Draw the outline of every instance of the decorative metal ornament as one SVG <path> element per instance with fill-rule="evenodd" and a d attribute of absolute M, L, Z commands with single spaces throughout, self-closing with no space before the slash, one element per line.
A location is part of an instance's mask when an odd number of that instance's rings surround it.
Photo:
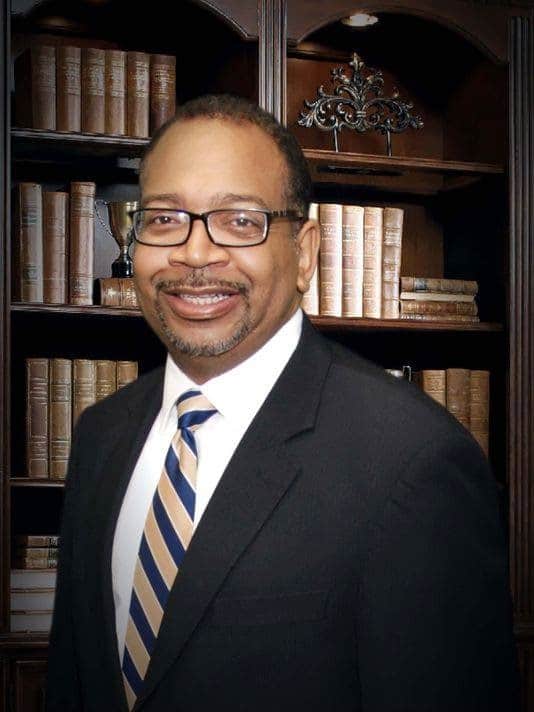
<path fill-rule="evenodd" d="M 368 68 L 366 77 L 361 73 L 366 64 L 354 53 L 349 65 L 352 69 L 352 78 L 347 77 L 343 67 L 338 67 L 331 70 L 334 94 L 328 94 L 322 84 L 318 89 L 318 98 L 314 101 L 303 101 L 308 111 L 300 111 L 298 124 L 307 128 L 316 127 L 322 131 L 333 131 L 335 152 L 339 152 L 339 132 L 345 127 L 363 133 L 369 130 L 375 130 L 386 136 L 386 148 L 388 157 L 392 155 L 391 134 L 404 132 L 407 128 L 420 129 L 425 125 L 420 117 L 411 115 L 412 103 L 400 100 L 398 91 L 395 87 L 391 97 L 383 96 L 384 79 L 381 71 Z"/>

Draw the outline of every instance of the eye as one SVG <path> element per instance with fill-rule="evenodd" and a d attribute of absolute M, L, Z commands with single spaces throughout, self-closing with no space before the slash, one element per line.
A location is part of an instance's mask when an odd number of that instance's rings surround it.
<path fill-rule="evenodd" d="M 187 223 L 187 216 L 179 211 L 163 210 L 147 210 L 144 215 L 144 222 L 145 226 L 155 228 L 163 228 L 169 226 L 180 226 Z"/>

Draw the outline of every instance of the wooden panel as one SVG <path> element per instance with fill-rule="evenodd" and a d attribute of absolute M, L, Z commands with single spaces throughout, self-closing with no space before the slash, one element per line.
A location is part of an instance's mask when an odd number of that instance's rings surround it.
<path fill-rule="evenodd" d="M 520 641 L 518 647 L 518 654 L 519 668 L 522 682 L 521 701 L 521 709 L 525 712 L 530 712 L 532 709 L 532 702 L 534 699 L 534 643 L 532 640 L 529 642 L 524 642 Z"/>
<path fill-rule="evenodd" d="M 44 712 L 45 694 L 46 660 L 25 659 L 14 661 L 13 666 L 14 704 L 14 712 Z"/>

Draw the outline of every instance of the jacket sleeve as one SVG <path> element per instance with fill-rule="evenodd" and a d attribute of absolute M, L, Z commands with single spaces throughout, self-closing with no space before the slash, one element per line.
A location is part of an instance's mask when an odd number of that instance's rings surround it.
<path fill-rule="evenodd" d="M 46 712 L 79 712 L 82 708 L 74 636 L 74 623 L 72 617 L 72 544 L 74 527 L 77 521 L 76 515 L 80 475 L 80 421 L 74 433 L 65 488 L 65 494 L 60 531 L 58 573 L 52 626 L 50 638 L 46 686 L 46 697 L 45 708 Z"/>
<path fill-rule="evenodd" d="M 358 664 L 364 712 L 399 712 L 403 711 L 460 712 L 512 712 L 518 709 L 518 674 L 513 632 L 505 537 L 497 485 L 480 449 L 467 434 L 456 433 L 446 441 L 424 448 L 400 476 L 379 518 L 375 523 L 360 588 L 357 618 Z"/>

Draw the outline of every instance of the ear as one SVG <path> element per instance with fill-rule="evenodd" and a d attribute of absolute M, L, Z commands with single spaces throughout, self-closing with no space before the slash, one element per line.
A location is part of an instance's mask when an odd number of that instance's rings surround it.
<path fill-rule="evenodd" d="M 312 278 L 317 265 L 320 242 L 320 228 L 317 220 L 308 219 L 301 228 L 295 239 L 299 257 L 297 283 L 297 290 L 302 294 L 307 292 Z"/>

